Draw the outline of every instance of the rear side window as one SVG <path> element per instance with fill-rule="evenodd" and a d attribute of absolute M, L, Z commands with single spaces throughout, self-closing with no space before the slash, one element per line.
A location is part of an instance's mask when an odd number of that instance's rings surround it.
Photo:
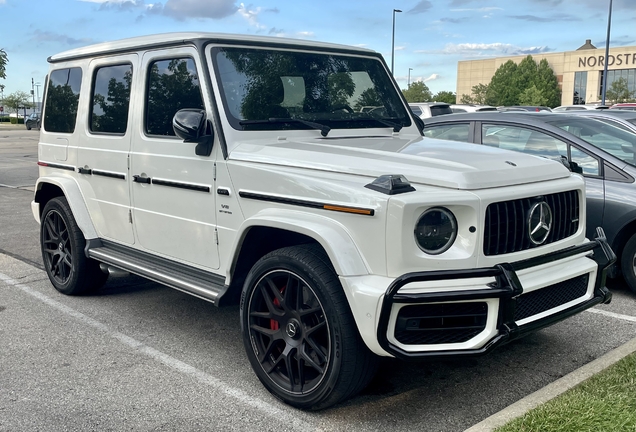
<path fill-rule="evenodd" d="M 66 133 L 73 133 L 75 129 L 82 75 L 81 68 L 67 68 L 53 71 L 50 73 L 46 93 L 46 97 L 44 123 L 44 130 L 49 132 Z"/>
<path fill-rule="evenodd" d="M 94 76 L 92 100 L 92 106 L 90 116 L 90 128 L 91 132 L 122 134 L 126 133 L 129 108 L 132 76 L 132 65 L 126 63 L 125 65 L 105 66 L 97 69 Z"/>
<path fill-rule="evenodd" d="M 423 112 L 422 111 L 420 107 L 416 106 L 410 106 L 410 108 L 415 115 L 420 116 L 421 116 Z"/>
<path fill-rule="evenodd" d="M 204 109 L 199 80 L 194 60 L 190 58 L 176 58 L 157 61 L 150 64 L 147 83 L 147 91 L 145 105 L 145 131 L 149 135 L 175 136 L 171 121 L 178 110 L 186 108 Z"/>
<path fill-rule="evenodd" d="M 424 136 L 431 138 L 465 142 L 470 142 L 469 135 L 469 124 L 434 125 L 425 127 Z"/>

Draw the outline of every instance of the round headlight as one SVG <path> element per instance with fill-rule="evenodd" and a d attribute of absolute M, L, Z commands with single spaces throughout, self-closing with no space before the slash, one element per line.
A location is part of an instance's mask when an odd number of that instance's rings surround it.
<path fill-rule="evenodd" d="M 434 255 L 443 253 L 451 247 L 457 235 L 457 223 L 453 213 L 444 208 L 429 208 L 421 215 L 416 224 L 414 232 L 416 241 L 420 249 L 428 254 Z"/>

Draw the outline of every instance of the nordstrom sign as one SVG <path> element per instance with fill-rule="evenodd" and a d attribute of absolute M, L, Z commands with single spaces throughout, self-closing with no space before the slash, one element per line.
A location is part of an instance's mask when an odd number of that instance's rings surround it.
<path fill-rule="evenodd" d="M 614 65 L 618 66 L 625 65 L 636 65 L 636 53 L 631 54 L 627 53 L 628 54 L 608 55 L 608 66 L 612 66 Z M 599 55 L 600 56 L 579 57 L 578 67 L 605 67 L 605 56 Z"/>

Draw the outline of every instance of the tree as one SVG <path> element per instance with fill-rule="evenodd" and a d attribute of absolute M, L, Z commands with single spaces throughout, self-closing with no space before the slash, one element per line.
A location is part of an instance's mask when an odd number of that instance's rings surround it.
<path fill-rule="evenodd" d="M 5 79 L 6 79 L 6 65 L 8 62 L 8 57 L 4 49 L 0 49 L 0 78 Z"/>
<path fill-rule="evenodd" d="M 408 89 L 403 89 L 401 90 L 408 103 L 427 102 L 432 100 L 432 94 L 430 90 L 425 83 L 421 81 L 417 81 L 410 84 Z"/>
<path fill-rule="evenodd" d="M 457 99 L 455 93 L 450 91 L 441 91 L 439 92 L 433 96 L 433 100 L 439 102 L 444 102 L 450 104 L 455 104 Z"/>
<path fill-rule="evenodd" d="M 513 60 L 509 60 L 497 69 L 488 87 L 488 91 L 486 97 L 486 103 L 495 106 L 507 106 L 518 105 L 518 101 L 521 90 L 518 85 L 519 77 L 517 64 Z"/>
<path fill-rule="evenodd" d="M 525 91 L 525 90 L 530 88 L 534 85 L 536 85 L 536 81 L 538 72 L 538 65 L 534 60 L 531 55 L 527 55 L 518 65 L 516 74 L 517 78 L 516 84 L 521 92 Z"/>
<path fill-rule="evenodd" d="M 623 103 L 628 102 L 636 96 L 636 92 L 629 92 L 628 81 L 623 77 L 622 77 L 612 82 L 606 92 L 606 99 L 612 103 Z"/>
<path fill-rule="evenodd" d="M 21 108 L 27 108 L 32 106 L 29 100 L 31 96 L 25 92 L 21 91 L 17 91 L 12 93 L 5 97 L 4 102 L 6 106 L 7 106 L 18 114 Z"/>
<path fill-rule="evenodd" d="M 488 90 L 488 85 L 481 83 L 476 85 L 471 88 L 473 94 L 469 95 L 463 94 L 461 98 L 460 102 L 464 104 L 475 104 L 482 105 L 486 104 L 486 97 Z"/>
<path fill-rule="evenodd" d="M 547 99 L 539 89 L 534 85 L 532 87 L 528 88 L 521 93 L 519 97 L 519 102 L 521 105 L 540 106 L 545 106 L 547 103 Z"/>
<path fill-rule="evenodd" d="M 535 80 L 535 84 L 538 89 L 546 99 L 545 105 L 552 108 L 561 105 L 561 91 L 559 87 L 557 78 L 552 69 L 549 65 L 547 59 L 542 59 L 539 63 L 537 70 L 537 75 Z"/>

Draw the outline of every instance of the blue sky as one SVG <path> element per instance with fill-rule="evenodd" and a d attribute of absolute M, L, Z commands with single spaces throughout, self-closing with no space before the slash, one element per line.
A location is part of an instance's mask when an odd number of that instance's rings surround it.
<path fill-rule="evenodd" d="M 461 60 L 508 55 L 576 50 L 588 38 L 599 48 L 605 46 L 609 0 L 327 0 L 253 0 L 243 3 L 231 0 L 82 0 L 0 0 L 0 47 L 8 53 L 7 79 L 0 81 L 5 86 L 4 95 L 20 90 L 31 91 L 31 79 L 43 84 L 48 68 L 47 57 L 65 50 L 94 43 L 134 36 L 177 31 L 204 31 L 288 37 L 361 46 L 378 51 L 391 63 L 391 38 L 393 9 L 403 10 L 396 14 L 395 39 L 395 76 L 402 88 L 406 87 L 410 69 L 411 82 L 423 80 L 434 93 L 442 90 L 455 91 L 457 62 Z M 636 0 L 613 0 L 611 46 L 636 45 Z"/>

